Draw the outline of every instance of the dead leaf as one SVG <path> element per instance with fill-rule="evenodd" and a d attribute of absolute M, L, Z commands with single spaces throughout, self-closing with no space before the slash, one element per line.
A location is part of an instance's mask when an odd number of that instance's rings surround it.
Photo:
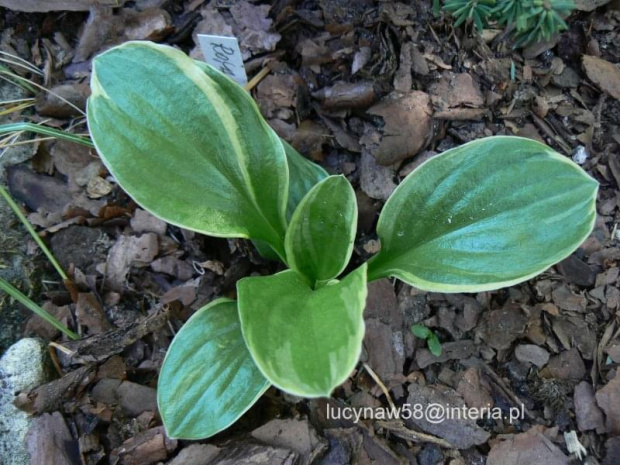
<path fill-rule="evenodd" d="M 131 266 L 148 266 L 155 258 L 159 252 L 159 248 L 157 235 L 150 233 L 146 233 L 139 237 L 131 236 L 120 236 L 110 250 L 108 255 L 106 267 L 106 283 L 112 290 L 119 291 L 123 289 L 125 281 Z"/>
<path fill-rule="evenodd" d="M 592 56 L 584 55 L 583 58 L 583 65 L 589 79 L 604 91 L 616 99 L 620 99 L 620 68 L 609 62 L 600 58 Z"/>
<path fill-rule="evenodd" d="M 431 132 L 432 111 L 428 94 L 418 91 L 412 91 L 407 93 L 393 92 L 366 111 L 370 114 L 382 117 L 384 124 L 381 129 L 375 129 L 369 126 L 370 130 L 380 132 L 375 136 L 366 132 L 361 141 L 371 152 L 380 165 L 390 165 L 414 156 L 424 147 Z"/>

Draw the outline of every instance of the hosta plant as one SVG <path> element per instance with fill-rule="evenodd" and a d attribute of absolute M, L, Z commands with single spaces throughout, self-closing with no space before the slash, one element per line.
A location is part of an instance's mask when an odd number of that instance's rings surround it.
<path fill-rule="evenodd" d="M 121 187 L 141 206 L 171 224 L 213 236 L 252 239 L 263 254 L 279 259 L 288 269 L 274 275 L 242 278 L 237 284 L 237 300 L 218 299 L 196 312 L 177 333 L 168 351 L 159 377 L 158 404 L 168 435 L 178 438 L 205 438 L 231 425 L 272 385 L 291 394 L 307 397 L 327 396 L 352 373 L 357 363 L 364 334 L 363 314 L 368 282 L 393 276 L 421 289 L 438 292 L 479 292 L 516 284 L 535 276 L 574 251 L 593 229 L 597 183 L 575 164 L 539 142 L 515 137 L 490 137 L 448 151 L 427 161 L 403 180 L 383 208 L 376 227 L 382 250 L 367 263 L 350 264 L 357 221 L 356 195 L 345 176 L 330 176 L 279 138 L 264 121 L 250 95 L 225 75 L 171 47 L 144 42 L 130 42 L 99 55 L 94 61 L 87 113 L 90 132 L 98 153 Z"/>

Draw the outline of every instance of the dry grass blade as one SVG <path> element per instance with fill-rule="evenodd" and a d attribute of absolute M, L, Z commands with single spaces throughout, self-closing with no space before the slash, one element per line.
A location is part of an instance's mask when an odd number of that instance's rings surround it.
<path fill-rule="evenodd" d="M 4 51 L 0 51 L 0 55 L 10 57 L 11 59 L 0 57 L 0 62 L 10 63 L 28 70 L 40 76 L 44 76 L 43 72 L 35 66 L 26 60 L 18 56 Z"/>
<path fill-rule="evenodd" d="M 29 102 L 25 102 L 5 108 L 4 110 L 0 110 L 0 116 L 5 116 L 11 113 L 18 112 L 19 112 L 27 108 L 34 106 L 34 102 L 35 101 L 31 100 Z M 6 105 L 6 103 L 4 102 L 0 102 L 0 105 Z"/>
<path fill-rule="evenodd" d="M 20 85 L 34 93 L 36 92 L 35 88 L 48 93 L 70 106 L 82 115 L 86 116 L 85 112 L 69 101 L 56 93 L 37 83 L 29 79 L 19 76 L 6 68 L 7 67 L 0 67 L 0 78 L 8 82 L 16 85 Z"/>
<path fill-rule="evenodd" d="M 54 137 L 48 137 L 44 138 L 38 138 L 24 141 L 12 142 L 5 142 L 5 139 L 1 140 L 0 143 L 0 149 L 7 149 L 12 147 L 31 144 L 55 139 Z M 19 132 L 17 135 L 20 136 Z"/>

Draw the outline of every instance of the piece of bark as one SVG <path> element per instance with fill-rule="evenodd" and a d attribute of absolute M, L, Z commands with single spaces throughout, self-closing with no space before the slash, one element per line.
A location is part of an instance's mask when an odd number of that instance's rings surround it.
<path fill-rule="evenodd" d="M 391 380 L 403 374 L 403 370 L 405 359 L 403 335 L 401 331 L 395 331 L 388 325 L 375 318 L 365 320 L 366 329 L 363 343 L 369 358 L 368 361 L 369 366 L 376 372 L 380 379 L 387 383 Z"/>
<path fill-rule="evenodd" d="M 343 463 L 360 464 L 405 465 L 409 463 L 395 454 L 382 438 L 377 437 L 365 428 L 356 427 L 354 428 L 333 428 L 325 430 L 324 433 L 330 444 L 330 448 L 326 454 L 322 457 L 319 463 L 326 464 L 339 464 Z"/>
<path fill-rule="evenodd" d="M 612 437 L 607 439 L 605 443 L 605 457 L 601 465 L 617 465 L 617 460 L 620 455 L 620 437 Z"/>
<path fill-rule="evenodd" d="M 587 305 L 587 299 L 582 295 L 574 294 L 567 285 L 563 284 L 552 292 L 553 302 L 562 309 L 570 311 L 580 312 L 584 312 Z"/>
<path fill-rule="evenodd" d="M 210 455 L 210 460 L 207 465 L 237 465 L 241 464 L 252 465 L 298 465 L 300 457 L 296 452 L 289 449 L 276 447 L 248 442 L 241 442 L 237 441 L 225 447 L 218 448 L 217 452 L 212 448 L 206 452 Z M 184 461 L 178 465 L 187 465 Z"/>
<path fill-rule="evenodd" d="M 94 367 L 90 366 L 84 366 L 66 374 L 62 377 L 42 385 L 27 393 L 20 393 L 14 403 L 20 409 L 32 414 L 40 414 L 46 412 L 52 412 L 61 409 L 62 405 L 64 401 L 75 397 L 81 385 L 85 385 L 94 379 Z"/>
<path fill-rule="evenodd" d="M 417 416 L 413 414 L 411 419 L 406 420 L 407 424 L 412 424 L 426 432 L 442 438 L 458 449 L 467 449 L 475 445 L 483 444 L 489 439 L 490 434 L 476 424 L 476 420 L 470 419 L 456 418 L 456 416 L 446 415 L 442 416 L 440 421 L 427 415 Z M 409 387 L 409 395 L 407 401 L 411 406 L 421 405 L 423 409 L 429 412 L 428 407 L 436 404 L 439 413 L 448 409 L 462 409 L 465 404 L 462 398 L 452 389 L 440 386 L 422 386 L 413 382 Z"/>
<path fill-rule="evenodd" d="M 573 255 L 572 255 L 567 258 L 556 265 L 559 272 L 567 279 L 569 283 L 576 284 L 580 286 L 590 287 L 594 284 L 596 277 L 596 272 L 588 265 Z"/>
<path fill-rule="evenodd" d="M 167 465 L 208 465 L 212 464 L 213 460 L 219 453 L 222 449 L 210 444 L 196 444 L 194 443 L 182 449 Z"/>
<path fill-rule="evenodd" d="M 468 407 L 480 410 L 494 407 L 494 400 L 487 388 L 481 383 L 481 374 L 479 369 L 475 367 L 471 367 L 466 370 L 458 384 L 457 391 L 463 398 Z"/>
<path fill-rule="evenodd" d="M 540 368 L 546 365 L 549 360 L 549 353 L 544 349 L 536 345 L 532 344 L 521 344 L 516 347 L 515 351 L 515 355 L 518 360 L 523 363 L 530 363 Z"/>
<path fill-rule="evenodd" d="M 149 465 L 167 459 L 168 455 L 174 452 L 178 444 L 178 440 L 169 439 L 165 433 L 164 427 L 160 426 L 146 430 L 127 440 L 119 447 L 111 451 L 110 456 L 110 465 Z"/>
<path fill-rule="evenodd" d="M 539 432 L 537 428 L 533 428 L 525 433 L 515 435 L 505 440 L 497 442 L 493 445 L 487 458 L 487 465 L 527 465 L 531 464 L 558 465 L 570 465 L 570 459 L 548 438 Z"/>
<path fill-rule="evenodd" d="M 148 334 L 164 326 L 169 317 L 169 309 L 165 308 L 164 310 L 156 312 L 144 319 L 133 323 L 127 327 L 98 334 L 75 341 L 69 341 L 62 344 L 74 361 L 85 364 L 99 362 L 103 361 L 112 356 L 119 354 L 127 347 Z"/>
<path fill-rule="evenodd" d="M 573 400 L 574 400 L 575 413 L 579 431 L 584 432 L 590 430 L 595 430 L 600 434 L 605 433 L 605 421 L 604 416 L 597 404 L 593 388 L 587 381 L 583 381 L 575 387 Z"/>
<path fill-rule="evenodd" d="M 450 108 L 445 110 L 435 111 L 432 116 L 436 119 L 452 121 L 482 120 L 490 112 L 486 109 L 468 108 Z"/>
<path fill-rule="evenodd" d="M 30 455 L 30 465 L 41 465 L 56 464 L 71 465 L 80 463 L 77 456 L 77 444 L 74 442 L 64 419 L 60 412 L 53 412 L 52 414 L 46 413 L 34 419 L 26 438 L 26 446 L 27 450 Z"/>
<path fill-rule="evenodd" d="M 361 158 L 361 173 L 360 182 L 363 192 L 371 198 L 386 201 L 396 188 L 396 185 L 393 180 L 394 172 L 391 168 L 379 165 L 369 150 L 363 148 Z"/>
<path fill-rule="evenodd" d="M 586 374 L 586 368 L 577 348 L 573 348 L 562 352 L 558 355 L 552 357 L 547 365 L 540 373 L 541 377 L 564 379 L 576 381 L 581 381 Z"/>
<path fill-rule="evenodd" d="M 382 322 L 390 325 L 395 330 L 401 330 L 403 323 L 403 316 L 398 304 L 393 284 L 387 279 L 382 279 L 368 283 L 368 292 L 364 314 L 364 318 L 377 318 Z"/>
<path fill-rule="evenodd" d="M 434 363 L 444 363 L 450 360 L 456 360 L 468 358 L 475 352 L 475 344 L 470 340 L 463 340 L 459 341 L 455 341 L 442 344 L 442 353 L 440 356 L 436 356 L 430 352 L 430 350 L 423 348 L 416 350 L 415 356 L 416 362 L 421 369 L 423 369 Z"/>
<path fill-rule="evenodd" d="M 527 318 L 520 305 L 513 303 L 507 303 L 502 309 L 486 312 L 483 316 L 484 320 L 484 324 L 481 335 L 486 342 L 496 350 L 500 350 L 509 348 L 512 342 L 523 335 L 527 324 Z"/>
<path fill-rule="evenodd" d="M 372 83 L 368 82 L 349 83 L 339 82 L 333 86 L 324 88 L 312 93 L 312 97 L 320 100 L 323 107 L 327 110 L 333 110 L 347 108 L 361 108 L 370 106 L 374 101 L 376 97 L 376 93 Z"/>
<path fill-rule="evenodd" d="M 606 418 L 606 428 L 608 433 L 612 435 L 620 435 L 620 377 L 618 374 L 611 380 L 602 388 L 597 391 L 596 396 L 596 400 L 600 408 L 604 411 Z"/>
<path fill-rule="evenodd" d="M 308 420 L 288 419 L 275 419 L 252 431 L 251 436 L 261 442 L 278 448 L 289 449 L 300 455 L 300 465 L 307 465 L 311 463 L 325 452 L 328 447 L 327 441 L 318 435 Z"/>

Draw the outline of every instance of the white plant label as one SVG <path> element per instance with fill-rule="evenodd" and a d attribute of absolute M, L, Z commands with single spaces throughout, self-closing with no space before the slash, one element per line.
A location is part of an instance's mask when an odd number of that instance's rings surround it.
<path fill-rule="evenodd" d="M 238 41 L 235 37 L 231 37 L 210 35 L 198 34 L 199 43 L 204 56 L 207 63 L 224 73 L 243 86 L 248 82 Z"/>

